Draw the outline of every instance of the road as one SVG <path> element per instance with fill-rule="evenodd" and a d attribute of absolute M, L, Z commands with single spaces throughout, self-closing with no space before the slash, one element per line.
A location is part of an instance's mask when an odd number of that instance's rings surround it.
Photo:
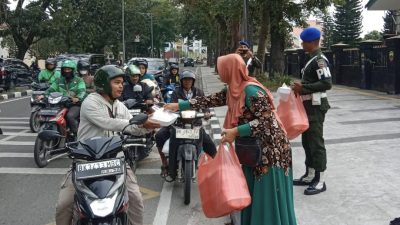
<path fill-rule="evenodd" d="M 7 225 L 15 224 L 22 225 L 47 225 L 54 224 L 55 210 L 61 179 L 71 162 L 69 158 L 63 158 L 53 161 L 45 168 L 37 169 L 33 157 L 33 147 L 36 135 L 30 132 L 29 125 L 29 118 L 30 112 L 29 97 L 0 102 L 0 126 L 5 134 L 0 136 L 0 225 Z M 145 206 L 145 215 L 144 224 L 167 225 L 186 224 L 190 225 L 207 224 L 223 224 L 224 220 L 210 220 L 205 218 L 202 212 L 196 183 L 192 185 L 192 199 L 191 204 L 187 206 L 183 204 L 183 185 L 179 183 L 164 183 L 159 174 L 161 165 L 157 151 L 154 149 L 150 156 L 140 163 L 137 174 Z"/>

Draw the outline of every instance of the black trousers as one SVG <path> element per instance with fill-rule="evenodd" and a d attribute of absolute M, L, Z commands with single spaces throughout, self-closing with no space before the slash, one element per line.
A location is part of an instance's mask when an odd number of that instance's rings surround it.
<path fill-rule="evenodd" d="M 80 106 L 79 106 L 73 105 L 75 106 L 71 106 L 68 111 L 66 116 L 69 127 L 72 133 L 77 134 L 79 124 L 78 119 L 80 115 Z"/>

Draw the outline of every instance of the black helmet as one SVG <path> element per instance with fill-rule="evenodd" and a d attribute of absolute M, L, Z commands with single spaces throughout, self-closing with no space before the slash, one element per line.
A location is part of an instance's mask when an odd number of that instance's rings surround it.
<path fill-rule="evenodd" d="M 83 75 L 88 74 L 88 73 L 90 69 L 90 65 L 87 61 L 83 60 L 79 60 L 77 64 L 77 67 L 78 73 L 80 76 Z"/>
<path fill-rule="evenodd" d="M 142 65 L 144 65 L 146 70 L 148 69 L 148 63 L 146 59 L 138 59 L 133 63 L 137 66 Z"/>
<path fill-rule="evenodd" d="M 106 94 L 110 96 L 112 99 L 111 92 L 112 94 L 112 89 L 110 83 L 111 80 L 117 77 L 124 77 L 124 73 L 121 69 L 114 65 L 108 65 L 101 67 L 95 74 L 94 79 L 94 83 L 96 90 L 99 94 Z"/>
<path fill-rule="evenodd" d="M 170 72 L 174 69 L 176 69 L 179 73 L 179 66 L 176 64 L 172 64 L 169 69 L 170 71 Z"/>
<path fill-rule="evenodd" d="M 54 65 L 54 66 L 51 70 L 51 71 L 55 69 L 56 67 L 56 60 L 53 58 L 48 58 L 47 60 L 46 58 L 45 64 L 46 70 L 47 68 L 47 66 L 50 65 Z"/>
<path fill-rule="evenodd" d="M 180 81 L 182 84 L 182 80 L 185 78 L 189 78 L 193 79 L 193 86 L 195 81 L 196 81 L 196 76 L 194 72 L 190 70 L 185 70 L 180 76 Z"/>

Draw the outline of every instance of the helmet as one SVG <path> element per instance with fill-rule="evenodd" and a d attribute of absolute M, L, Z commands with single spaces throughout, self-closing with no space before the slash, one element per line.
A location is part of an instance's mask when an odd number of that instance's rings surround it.
<path fill-rule="evenodd" d="M 56 60 L 53 58 L 48 58 L 47 60 L 46 58 L 45 64 L 46 70 L 47 68 L 47 66 L 50 65 L 54 65 L 53 69 L 50 70 L 54 70 L 56 65 Z"/>
<path fill-rule="evenodd" d="M 172 64 L 169 69 L 170 71 L 170 72 L 174 69 L 176 69 L 179 73 L 179 66 L 176 64 Z"/>
<path fill-rule="evenodd" d="M 148 69 L 148 63 L 146 59 L 139 59 L 135 61 L 134 64 L 134 65 L 139 66 L 140 65 L 144 65 L 146 70 Z"/>
<path fill-rule="evenodd" d="M 95 74 L 94 79 L 94 83 L 96 90 L 99 94 L 106 94 L 112 97 L 111 94 L 112 90 L 111 89 L 110 81 L 115 78 L 118 77 L 124 77 L 124 73 L 121 69 L 114 65 L 108 65 L 101 67 Z"/>
<path fill-rule="evenodd" d="M 79 60 L 77 64 L 77 67 L 79 75 L 83 75 L 88 73 L 90 69 L 90 65 L 87 61 L 83 60 Z"/>
<path fill-rule="evenodd" d="M 61 68 L 61 75 L 66 78 L 69 79 L 73 78 L 75 73 L 77 69 L 76 68 L 76 63 L 72 60 L 66 60 L 62 63 Z M 68 68 L 72 69 L 72 72 L 64 72 L 64 68 Z"/>
<path fill-rule="evenodd" d="M 196 76 L 195 73 L 189 70 L 185 70 L 180 76 L 180 81 L 182 84 L 182 80 L 185 78 L 189 78 L 193 79 L 193 84 L 196 80 Z"/>
<path fill-rule="evenodd" d="M 130 76 L 135 75 L 140 75 L 140 70 L 138 66 L 134 65 L 130 65 L 126 70 L 126 75 Z"/>

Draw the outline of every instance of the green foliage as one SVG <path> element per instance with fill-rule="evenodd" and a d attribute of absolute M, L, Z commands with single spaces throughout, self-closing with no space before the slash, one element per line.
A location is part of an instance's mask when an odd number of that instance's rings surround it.
<path fill-rule="evenodd" d="M 323 47 L 330 48 L 330 46 L 334 44 L 333 37 L 334 27 L 335 25 L 332 17 L 330 14 L 326 14 L 322 16 L 324 25 L 323 30 Z"/>
<path fill-rule="evenodd" d="M 289 86 L 294 81 L 293 77 L 283 74 L 277 74 L 272 78 L 268 78 L 265 76 L 257 76 L 256 79 L 271 91 L 275 91 L 285 83 L 285 84 Z"/>
<path fill-rule="evenodd" d="M 393 10 L 388 10 L 390 11 L 386 11 L 386 13 L 384 17 L 383 16 L 384 22 L 384 27 L 382 32 L 385 34 L 395 34 L 395 25 L 394 21 L 395 11 Z"/>
<path fill-rule="evenodd" d="M 335 44 L 341 42 L 354 46 L 360 41 L 360 35 L 362 32 L 362 12 L 363 8 L 361 0 L 347 0 L 340 4 L 335 4 L 336 10 L 334 17 L 335 25 L 333 36 L 333 40 Z"/>
<path fill-rule="evenodd" d="M 363 40 L 375 40 L 382 41 L 383 39 L 382 33 L 378 32 L 380 31 L 375 30 L 370 32 L 364 36 Z"/>

